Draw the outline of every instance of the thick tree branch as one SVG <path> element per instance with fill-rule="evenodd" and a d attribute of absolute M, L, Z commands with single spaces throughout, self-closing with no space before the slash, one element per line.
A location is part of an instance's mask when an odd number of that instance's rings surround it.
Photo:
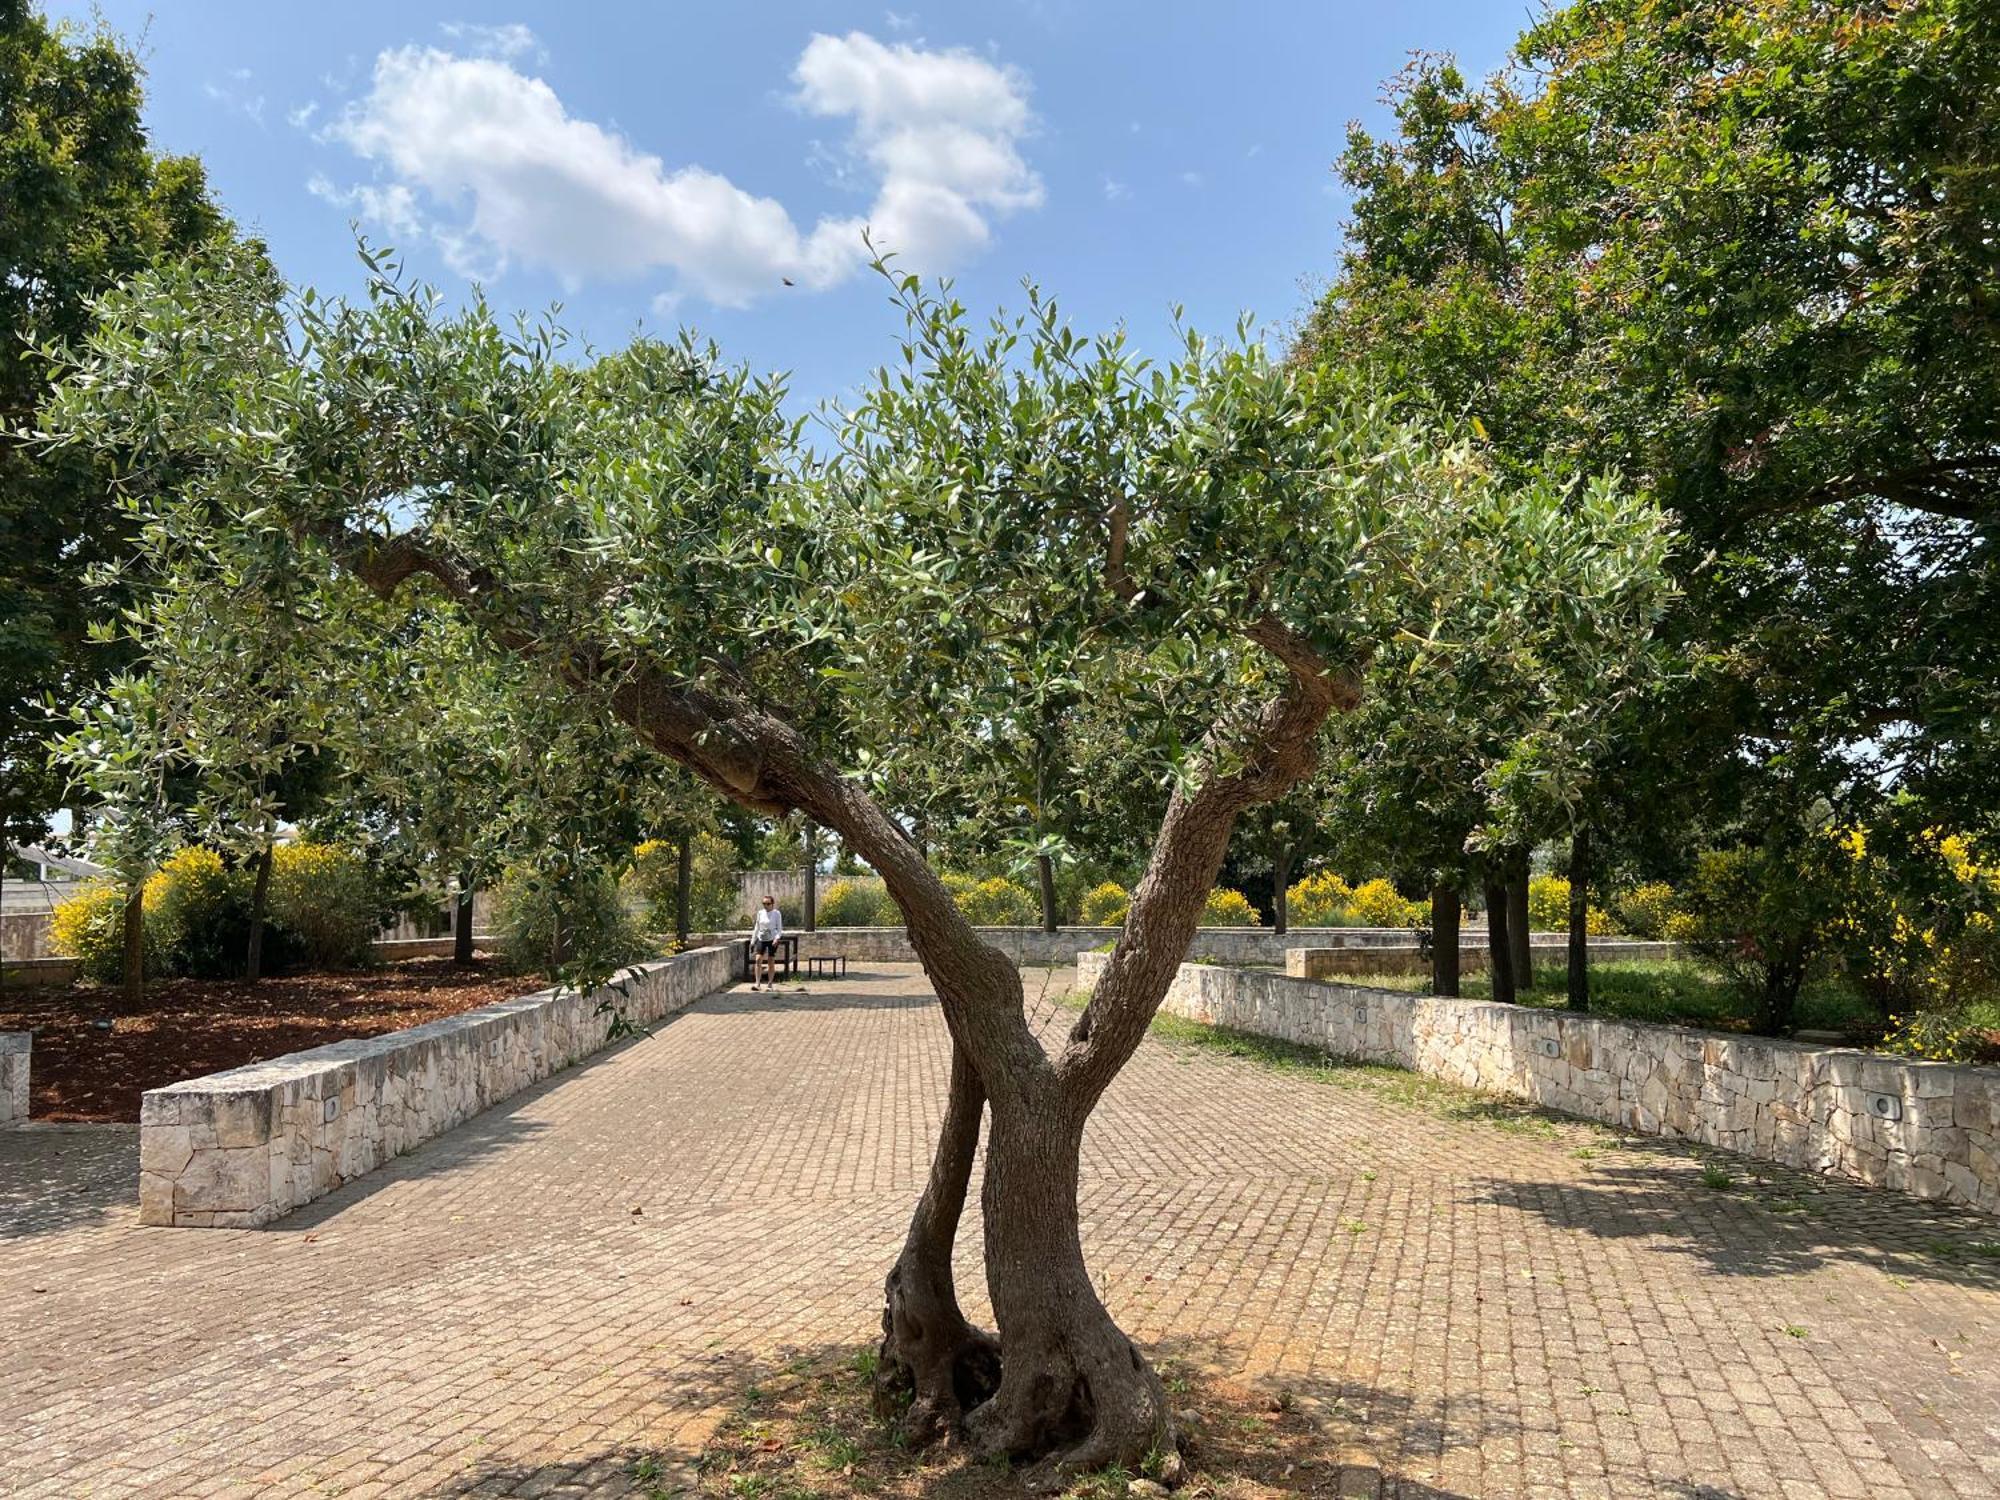
<path fill-rule="evenodd" d="M 414 576 L 428 577 L 497 643 L 517 654 L 548 663 L 575 687 L 604 694 L 613 712 L 655 750 L 686 767 L 737 804 L 768 814 L 797 810 L 839 833 L 844 844 L 878 872 L 904 915 L 910 939 L 937 992 L 954 1041 L 966 1050 L 995 1106 L 1016 1103 L 1015 1090 L 1043 1083 L 1050 1062 L 1026 1024 L 1019 973 L 1007 957 L 981 939 L 903 829 L 864 789 L 821 759 L 794 725 L 754 703 L 709 692 L 662 671 L 655 663 L 606 651 L 593 642 L 554 658 L 545 640 L 509 617 L 505 581 L 449 557 L 415 536 L 380 537 L 344 529 L 327 538 L 340 564 L 385 599 Z"/>
<path fill-rule="evenodd" d="M 1245 634 L 1287 668 L 1288 682 L 1243 737 L 1241 768 L 1210 777 L 1197 791 L 1174 793 L 1107 968 L 1056 1066 L 1069 1106 L 1086 1114 L 1138 1045 L 1193 937 L 1238 815 L 1247 808 L 1279 797 L 1314 768 L 1319 730 L 1330 713 L 1354 709 L 1360 701 L 1360 677 L 1352 668 L 1331 666 L 1308 641 L 1268 614 L 1252 624 Z M 1220 725 L 1208 738 L 1211 759 L 1237 747 L 1230 730 Z"/>

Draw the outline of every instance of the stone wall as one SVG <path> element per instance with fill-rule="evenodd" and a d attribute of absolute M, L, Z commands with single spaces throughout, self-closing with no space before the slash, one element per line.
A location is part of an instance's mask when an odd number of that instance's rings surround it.
<path fill-rule="evenodd" d="M 1883 1054 L 1569 1014 L 1563 1011 L 1411 994 L 1352 984 L 1313 982 L 1265 972 L 1192 964 L 1181 966 L 1162 1008 L 1166 1013 L 1324 1049 L 1336 1055 L 1397 1065 L 1472 1088 L 1507 1093 L 1567 1113 L 1645 1134 L 1691 1140 L 1790 1166 L 2000 1212 L 2000 1069 L 1911 1061 Z M 1078 987 L 1093 988 L 1106 956 L 1078 955 Z"/>
<path fill-rule="evenodd" d="M 1336 947 L 1292 947 L 1285 949 L 1285 972 L 1293 977 L 1312 979 L 1374 974 L 1430 974 L 1430 960 L 1414 942 L 1395 945 Z M 1588 945 L 1594 961 L 1666 960 L 1685 956 L 1680 944 L 1620 939 L 1591 938 Z M 1531 958 L 1537 964 L 1566 967 L 1567 939 L 1538 933 L 1531 943 Z M 1489 966 L 1490 949 L 1484 946 L 1460 946 L 1460 973 L 1480 972 Z"/>
<path fill-rule="evenodd" d="M 1266 928 L 1202 927 L 1190 945 L 1189 952 L 1222 963 L 1284 965 L 1289 948 L 1377 948 L 1412 947 L 1409 928 L 1294 928 L 1282 936 Z M 1108 943 L 1118 936 L 1118 928 L 1064 926 L 1051 935 L 1036 927 L 979 927 L 978 934 L 1020 964 L 1032 966 L 1069 965 L 1081 949 Z M 916 956 L 901 926 L 826 928 L 807 934 L 788 911 L 787 930 L 800 939 L 799 955 L 844 954 L 853 962 L 917 962 Z M 1561 945 L 1561 934 L 1536 934 L 1537 942 Z M 731 934 L 703 934 L 700 940 L 722 942 Z M 1472 937 L 1461 951 L 1472 953 Z"/>
<path fill-rule="evenodd" d="M 588 995 L 541 991 L 384 1036 L 343 1041 L 146 1092 L 142 1100 L 140 1138 L 140 1218 L 145 1224 L 250 1227 L 270 1222 L 605 1046 L 612 1016 L 599 1005 L 608 1000 L 630 1021 L 641 1024 L 676 1012 L 739 977 L 738 948 L 730 945 L 702 948 L 626 971 L 617 981 Z"/>
<path fill-rule="evenodd" d="M 29 1087 L 32 1034 L 27 1032 L 0 1032 L 0 1126 L 27 1121 L 30 1113 L 30 1091 Z"/>

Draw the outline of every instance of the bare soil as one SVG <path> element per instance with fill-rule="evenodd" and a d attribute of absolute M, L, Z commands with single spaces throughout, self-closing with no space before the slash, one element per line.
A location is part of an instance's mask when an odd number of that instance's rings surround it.
<path fill-rule="evenodd" d="M 140 1005 L 127 1008 L 117 988 L 81 985 L 0 993 L 0 1031 L 32 1031 L 31 1117 L 56 1121 L 136 1122 L 144 1090 L 336 1041 L 406 1028 L 540 988 L 544 979 L 508 972 L 495 960 L 481 959 L 462 967 L 444 958 L 412 959 L 366 971 L 272 976 L 257 982 L 174 979 L 151 981 Z"/>
<path fill-rule="evenodd" d="M 950 1450 L 912 1454 L 872 1412 L 869 1379 L 875 1350 L 858 1348 L 808 1354 L 745 1387 L 696 1451 L 654 1453 L 636 1459 L 631 1470 L 639 1494 L 651 1500 L 679 1497 L 764 1497 L 768 1500 L 920 1500 L 1027 1500 L 1027 1475 L 1008 1466 L 978 1463 Z M 1188 1444 L 1177 1494 L 1187 1500 L 1274 1500 L 1281 1496 L 1375 1495 L 1382 1476 L 1355 1439 L 1351 1412 L 1318 1409 L 1280 1386 L 1264 1390 L 1202 1372 L 1159 1349 L 1152 1351 Z M 1066 1500 L 1105 1500 L 1165 1494 L 1165 1487 L 1144 1475 L 1112 1470 L 1078 1476 L 1061 1492 Z"/>

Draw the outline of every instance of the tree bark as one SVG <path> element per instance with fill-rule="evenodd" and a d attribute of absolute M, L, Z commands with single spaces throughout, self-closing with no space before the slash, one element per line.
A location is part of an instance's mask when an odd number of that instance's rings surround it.
<path fill-rule="evenodd" d="M 474 958 L 474 908 L 475 892 L 471 875 L 468 871 L 459 877 L 459 888 L 454 904 L 454 962 L 459 965 L 470 965 Z"/>
<path fill-rule="evenodd" d="M 689 941 L 691 924 L 692 836 L 684 831 L 680 838 L 677 851 L 675 932 L 678 946 L 684 949 Z"/>
<path fill-rule="evenodd" d="M 145 940 L 143 913 L 143 881 L 129 886 L 123 914 L 123 998 L 129 1006 L 136 1007 L 144 1000 Z"/>
<path fill-rule="evenodd" d="M 1490 882 L 1485 887 L 1488 928 L 1489 958 L 1492 998 L 1502 1003 L 1514 1003 L 1516 999 L 1508 916 L 1508 889 L 1504 883 Z"/>
<path fill-rule="evenodd" d="M 1115 1463 L 1136 1470 L 1150 1454 L 1169 1454 L 1164 1478 L 1179 1471 L 1170 1413 L 1157 1377 L 1098 1301 L 1083 1262 L 1076 1213 L 1079 1144 L 1090 1111 L 1138 1045 L 1191 941 L 1239 813 L 1282 794 L 1312 769 L 1319 729 L 1331 711 L 1360 702 L 1359 672 L 1331 665 L 1281 621 L 1267 615 L 1243 632 L 1287 670 L 1282 688 L 1255 718 L 1211 730 L 1212 757 L 1233 767 L 1173 793 L 1123 930 L 1090 1002 L 1053 1059 L 1027 1024 L 1020 972 L 1007 956 L 980 939 L 906 831 L 863 787 L 821 759 L 791 722 L 742 693 L 696 687 L 645 659 L 566 648 L 558 669 L 579 691 L 595 694 L 649 744 L 751 811 L 779 817 L 795 810 L 835 831 L 883 878 L 936 994 L 954 1045 L 976 1076 L 993 1120 L 983 1189 L 988 1279 L 1003 1357 L 998 1388 L 965 1415 L 964 1430 L 980 1457 L 1045 1458 L 1054 1475 Z M 343 561 L 378 593 L 389 594 L 414 573 L 433 577 L 495 642 L 523 656 L 540 657 L 546 644 L 510 605 L 505 580 L 462 566 L 417 538 L 371 538 L 340 532 Z M 968 1084 L 959 1079 L 934 1174 L 947 1185 L 921 1199 L 911 1229 L 925 1249 L 887 1297 L 886 1356 L 915 1370 L 936 1365 L 924 1349 L 904 1349 L 908 1288 L 948 1285 L 948 1261 L 937 1250 L 966 1131 Z M 934 1295 L 918 1294 L 933 1314 L 943 1303 Z"/>
<path fill-rule="evenodd" d="M 1530 878 L 1529 851 L 1525 848 L 1515 852 L 1509 862 L 1507 873 L 1507 921 L 1513 984 L 1517 992 L 1534 988 L 1534 975 L 1531 940 L 1532 925 L 1529 911 L 1528 888 Z"/>
<path fill-rule="evenodd" d="M 1292 850 L 1288 840 L 1279 840 L 1273 851 L 1273 913 L 1275 934 L 1282 936 L 1288 932 L 1288 898 L 1287 891 L 1292 858 Z"/>
<path fill-rule="evenodd" d="M 1056 886 L 1052 859 L 1046 854 L 1037 856 L 1042 926 L 1046 933 L 1055 933 L 1059 926 L 1059 917 Z"/>
<path fill-rule="evenodd" d="M 1456 887 L 1441 883 L 1433 886 L 1431 896 L 1432 954 L 1432 993 L 1442 996 L 1457 996 L 1460 992 L 1460 945 L 1461 901 Z"/>
<path fill-rule="evenodd" d="M 1591 853 L 1588 825 L 1580 823 L 1573 829 L 1569 870 L 1570 890 L 1567 918 L 1567 1005 L 1572 1011 L 1584 1012 L 1589 1009 L 1589 966 L 1588 925 Z"/>
<path fill-rule="evenodd" d="M 244 977 L 250 982 L 261 978 L 263 942 L 271 874 L 274 861 L 274 845 L 267 843 L 258 855 L 252 893 Z"/>
<path fill-rule="evenodd" d="M 911 1221 L 905 1244 L 885 1283 L 883 1333 L 876 1370 L 874 1395 L 877 1414 L 883 1421 L 899 1421 L 906 1442 L 920 1448 L 954 1435 L 961 1427 L 965 1413 L 989 1398 L 1000 1382 L 1001 1358 L 999 1341 L 966 1321 L 956 1297 L 951 1259 L 980 1130 L 985 1094 L 965 1052 L 954 1044 L 946 1112 L 927 1185 Z"/>
<path fill-rule="evenodd" d="M 805 828 L 804 911 L 804 928 L 808 933 L 817 931 L 817 866 L 818 860 L 817 825 L 809 821 Z"/>

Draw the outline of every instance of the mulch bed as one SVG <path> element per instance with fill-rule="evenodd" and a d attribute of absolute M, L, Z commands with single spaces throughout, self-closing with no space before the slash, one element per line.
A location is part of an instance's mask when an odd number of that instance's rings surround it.
<path fill-rule="evenodd" d="M 491 959 L 461 967 L 444 958 L 406 960 L 369 971 L 278 975 L 257 982 L 172 979 L 152 981 L 140 1006 L 128 1008 L 116 988 L 81 985 L 0 993 L 0 1031 L 32 1030 L 31 1117 L 52 1121 L 138 1121 L 141 1094 L 148 1089 L 335 1041 L 402 1029 L 542 988 L 540 977 L 506 972 Z"/>

